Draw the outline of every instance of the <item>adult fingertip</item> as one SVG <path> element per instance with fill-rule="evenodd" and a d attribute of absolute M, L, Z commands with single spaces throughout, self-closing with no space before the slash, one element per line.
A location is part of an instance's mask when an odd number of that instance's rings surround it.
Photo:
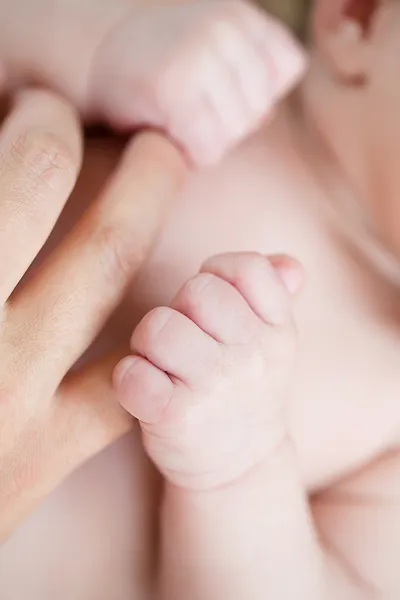
<path fill-rule="evenodd" d="M 148 168 L 155 169 L 159 172 L 163 172 L 172 178 L 174 184 L 179 187 L 184 183 L 190 166 L 188 161 L 184 154 L 175 143 L 162 133 L 154 130 L 144 130 L 134 137 L 127 148 L 126 155 L 130 160 L 134 160 L 138 168 Z"/>

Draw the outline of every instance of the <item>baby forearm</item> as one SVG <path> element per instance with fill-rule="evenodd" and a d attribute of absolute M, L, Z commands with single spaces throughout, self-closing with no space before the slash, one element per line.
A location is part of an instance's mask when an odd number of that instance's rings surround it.
<path fill-rule="evenodd" d="M 224 488 L 209 492 L 190 492 L 166 485 L 162 519 L 161 600 L 184 598 L 188 600 L 264 600 L 268 599 L 291 600 L 325 600 L 327 596 L 324 587 L 326 583 L 323 560 L 308 511 L 308 505 L 297 475 L 294 458 L 289 445 L 284 446 L 244 479 Z"/>
<path fill-rule="evenodd" d="M 345 600 L 375 600 L 347 556 L 338 553 L 328 540 L 324 551 L 322 536 L 316 536 L 316 519 L 311 517 L 307 495 L 301 480 L 296 456 L 287 438 L 286 412 L 281 404 L 287 393 L 287 383 L 296 347 L 288 294 L 301 284 L 302 274 L 295 261 L 246 253 L 215 256 L 205 262 L 198 273 L 181 288 L 170 307 L 159 307 L 149 312 L 136 327 L 131 339 L 131 353 L 114 370 L 114 382 L 122 405 L 140 422 L 144 447 L 166 481 L 161 514 L 161 534 L 157 583 L 159 600 Z"/>
<path fill-rule="evenodd" d="M 81 109 L 85 109 L 90 64 L 97 47 L 113 26 L 123 19 L 124 14 L 139 4 L 140 0 L 87 0 L 83 2 L 79 0 L 0 0 L 0 58 L 8 86 L 29 83 L 43 84 L 59 91 L 71 100 Z"/>

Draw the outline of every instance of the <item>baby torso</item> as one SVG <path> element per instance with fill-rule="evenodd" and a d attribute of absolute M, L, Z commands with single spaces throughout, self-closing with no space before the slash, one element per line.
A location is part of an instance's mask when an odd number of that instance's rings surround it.
<path fill-rule="evenodd" d="M 127 339 L 138 320 L 152 307 L 169 303 L 181 285 L 197 271 L 203 261 L 213 254 L 230 251 L 250 251 L 291 254 L 303 263 L 307 276 L 306 288 L 293 304 L 299 332 L 299 358 L 288 395 L 290 427 L 297 449 L 302 478 L 310 493 L 328 486 L 363 467 L 376 457 L 395 448 L 400 437 L 400 373 L 397 367 L 400 360 L 399 326 L 394 294 L 386 283 L 371 271 L 343 241 L 328 203 L 284 132 L 260 131 L 215 169 L 193 176 L 178 202 L 151 255 L 134 282 L 126 300 L 98 342 L 103 350 L 120 339 Z M 0 551 L 0 597 L 4 600 L 133 600 L 149 599 L 148 584 L 152 577 L 153 551 L 156 538 L 156 516 L 160 492 L 159 482 L 141 448 L 139 431 L 135 431 L 86 465 L 66 481 L 19 529 Z M 99 147 L 92 149 L 94 170 L 89 169 L 77 197 L 78 202 L 96 187 L 95 175 L 112 167 L 118 150 L 105 152 Z"/>

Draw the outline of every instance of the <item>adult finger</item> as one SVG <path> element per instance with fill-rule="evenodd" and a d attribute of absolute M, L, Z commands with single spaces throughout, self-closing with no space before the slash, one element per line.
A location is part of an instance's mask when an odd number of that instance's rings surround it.
<path fill-rule="evenodd" d="M 112 373 L 116 363 L 124 355 L 122 351 L 106 357 L 82 368 L 68 376 L 58 390 L 51 404 L 45 403 L 44 411 L 37 411 L 25 428 L 21 429 L 14 447 L 10 447 L 6 457 L 2 457 L 2 466 L 0 473 L 0 541 L 4 540 L 21 520 L 26 516 L 74 470 L 134 427 L 133 419 L 122 409 L 114 397 L 112 385 Z"/>
<path fill-rule="evenodd" d="M 23 323 L 24 347 L 28 349 L 30 366 L 39 365 L 47 384 L 57 387 L 60 380 L 95 337 L 109 315 L 118 304 L 128 284 L 146 257 L 173 200 L 177 197 L 185 170 L 182 156 L 173 145 L 160 135 L 153 133 L 145 133 L 129 145 L 120 164 L 98 202 L 91 206 L 77 226 L 44 265 L 40 272 L 26 287 L 23 292 L 10 307 L 9 316 L 12 322 Z"/>
<path fill-rule="evenodd" d="M 80 126 L 75 112 L 65 101 L 50 93 L 39 91 L 27 91 L 20 95 L 6 120 L 0 133 L 0 243 L 3 259 L 0 263 L 0 303 L 4 303 L 23 276 L 48 237 L 75 184 L 80 167 L 82 146 Z"/>

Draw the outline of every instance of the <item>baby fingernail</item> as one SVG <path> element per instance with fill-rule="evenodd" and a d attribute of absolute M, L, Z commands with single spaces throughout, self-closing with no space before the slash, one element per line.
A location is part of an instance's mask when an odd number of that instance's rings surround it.
<path fill-rule="evenodd" d="M 270 256 L 269 260 L 282 282 L 290 294 L 296 294 L 301 288 L 304 282 L 304 272 L 301 266 L 295 261 L 286 256 Z"/>

